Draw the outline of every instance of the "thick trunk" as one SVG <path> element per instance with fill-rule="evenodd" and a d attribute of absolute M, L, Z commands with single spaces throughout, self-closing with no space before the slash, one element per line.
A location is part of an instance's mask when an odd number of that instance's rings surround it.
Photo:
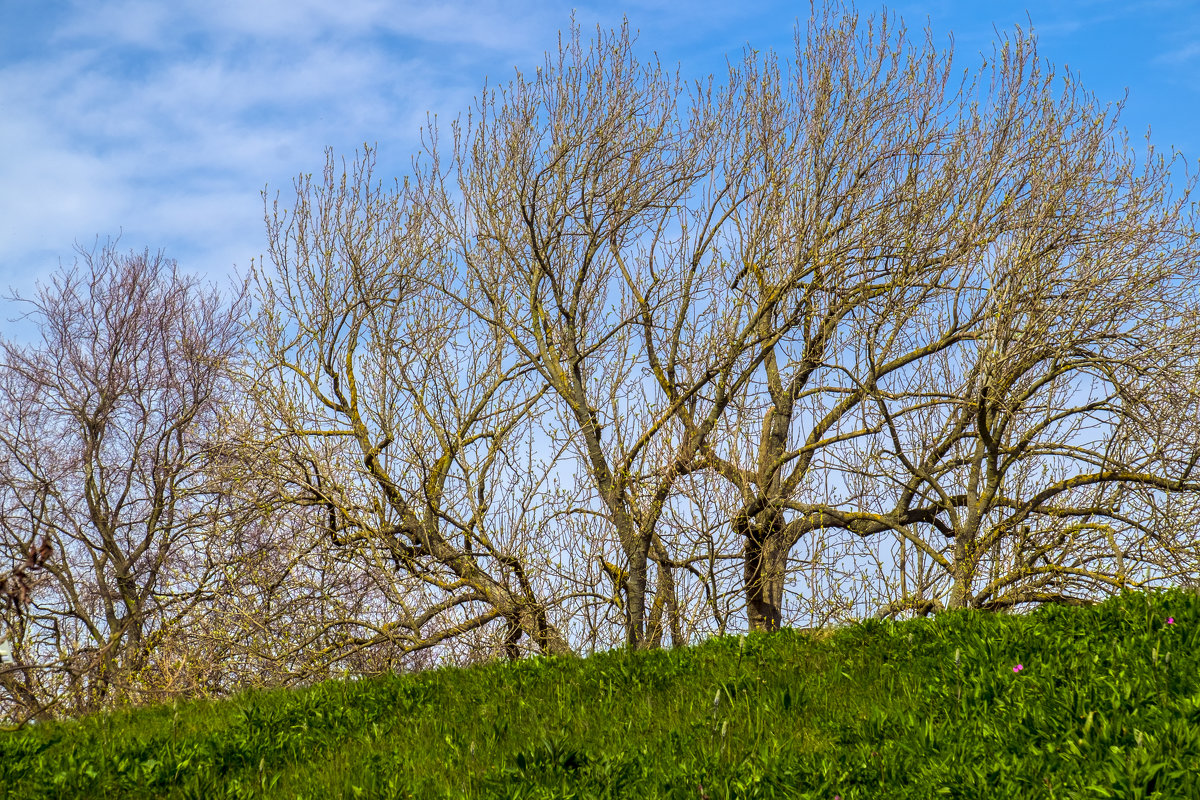
<path fill-rule="evenodd" d="M 645 600 L 648 568 L 647 557 L 644 550 L 640 551 L 635 550 L 626 554 L 629 559 L 629 571 L 627 583 L 627 603 L 628 607 L 626 636 L 628 646 L 632 649 L 645 649 L 648 644 L 645 635 L 644 623 L 646 618 Z"/>
<path fill-rule="evenodd" d="M 952 573 L 953 583 L 950 597 L 946 607 L 950 609 L 970 608 L 973 601 L 972 587 L 974 582 L 975 558 L 973 543 L 975 537 L 967 533 L 960 533 L 955 540 L 953 569 Z"/>
<path fill-rule="evenodd" d="M 954 581 L 949 601 L 947 604 L 947 609 L 956 609 L 969 608 L 973 599 L 970 590 L 970 582 L 969 578 L 963 575 L 961 570 L 955 569 Z"/>
<path fill-rule="evenodd" d="M 745 521 L 742 537 L 746 544 L 743 565 L 748 627 L 752 631 L 777 631 L 783 625 L 782 604 L 788 546 L 782 538 L 785 525 L 782 512 L 778 506 L 769 505 Z M 779 381 L 777 366 L 773 349 L 768 355 L 765 362 L 774 405 L 765 414 L 759 448 L 756 481 L 762 493 L 772 504 L 779 502 L 782 493 L 780 467 L 782 456 L 786 448 L 792 413 L 791 401 Z"/>
<path fill-rule="evenodd" d="M 985 475 L 985 463 L 988 457 L 989 426 L 986 417 L 986 384 L 983 384 L 977 412 L 977 418 L 980 435 L 975 444 L 975 449 L 966 486 L 966 515 L 956 521 L 953 565 L 952 572 L 953 585 L 947 609 L 970 608 L 974 600 L 972 591 L 978 562 L 977 546 L 987 503 L 982 496 L 985 492 L 993 497 L 997 486 L 993 483 L 995 476 L 989 473 Z"/>
<path fill-rule="evenodd" d="M 745 531 L 744 582 L 748 626 L 750 631 L 776 631 L 782 627 L 782 603 L 786 572 L 787 543 L 783 541 L 782 520 L 777 516 L 763 525 L 748 524 Z"/>
<path fill-rule="evenodd" d="M 623 551 L 628 561 L 628 573 L 625 585 L 627 605 L 626 622 L 626 642 L 631 649 L 645 649 L 647 645 L 645 628 L 646 614 L 645 602 L 648 577 L 648 554 L 651 540 L 639 528 L 631 509 L 625 481 L 614 476 L 602 443 L 602 426 L 594 410 L 590 407 L 582 376 L 577 368 L 573 368 L 569 379 L 561 372 L 559 390 L 569 403 L 585 441 L 592 479 L 607 507 Z"/>

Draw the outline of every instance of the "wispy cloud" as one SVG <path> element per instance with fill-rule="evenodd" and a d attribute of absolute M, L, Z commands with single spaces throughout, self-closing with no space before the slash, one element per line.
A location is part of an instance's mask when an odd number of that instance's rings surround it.
<path fill-rule="evenodd" d="M 1192 42 L 1161 54 L 1154 59 L 1154 63 L 1171 66 L 1177 66 L 1193 62 L 1200 58 L 1200 42 Z"/>
<path fill-rule="evenodd" d="M 0 146 L 15 157 L 0 160 L 0 283 L 28 289 L 33 277 L 57 266 L 50 254 L 69 256 L 71 243 L 124 230 L 124 241 L 134 247 L 163 245 L 192 269 L 219 275 L 262 250 L 260 191 L 265 184 L 286 185 L 295 173 L 319 166 L 325 145 L 344 150 L 381 139 L 395 145 L 397 162 L 405 163 L 426 110 L 449 112 L 465 108 L 489 66 L 535 56 L 536 27 L 523 24 L 520 7 L 507 4 L 421 6 L 360 0 L 169 3 L 124 0 L 104 3 L 83 3 L 27 32 L 46 44 L 0 66 Z M 544 27 L 556 28 L 562 21 L 550 18 Z"/>

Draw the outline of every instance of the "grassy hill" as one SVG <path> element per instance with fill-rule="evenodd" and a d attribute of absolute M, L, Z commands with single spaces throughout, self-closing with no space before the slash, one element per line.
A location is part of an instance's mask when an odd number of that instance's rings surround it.
<path fill-rule="evenodd" d="M 1175 591 L 1121 596 L 1090 609 L 1044 608 L 1024 617 L 955 612 L 901 623 L 866 622 L 821 637 L 792 631 L 715 639 L 693 648 L 643 653 L 610 652 L 585 659 L 539 659 L 243 694 L 225 702 L 194 702 L 124 711 L 0 734 L 0 791 L 11 797 L 608 798 L 1002 798 L 1200 798 L 1200 597 Z"/>

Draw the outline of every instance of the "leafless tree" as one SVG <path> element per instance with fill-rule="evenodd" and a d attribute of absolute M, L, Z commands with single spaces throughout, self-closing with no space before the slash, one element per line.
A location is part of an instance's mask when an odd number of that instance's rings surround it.
<path fill-rule="evenodd" d="M 1020 31 L 1003 41 L 981 71 L 950 91 L 947 53 L 910 45 L 905 29 L 887 18 L 862 22 L 849 9 L 834 4 L 810 21 L 807 38 L 799 41 L 791 80 L 781 82 L 771 61 L 745 82 L 762 88 L 759 117 L 776 119 L 777 134 L 763 139 L 764 182 L 777 188 L 736 209 L 742 266 L 735 288 L 758 295 L 786 292 L 804 312 L 803 321 L 762 319 L 764 381 L 749 385 L 705 446 L 706 465 L 734 485 L 744 501 L 731 522 L 743 540 L 749 627 L 770 629 L 780 625 L 788 557 L 802 537 L 832 530 L 863 538 L 930 525 L 959 543 L 957 559 L 923 546 L 921 570 L 956 562 L 967 585 L 982 547 L 977 534 L 939 522 L 939 502 L 918 502 L 933 494 L 921 453 L 956 464 L 940 502 L 962 513 L 1000 502 L 998 477 L 985 501 L 963 494 L 965 468 L 950 455 L 955 434 L 969 436 L 982 402 L 990 409 L 985 428 L 1003 424 L 997 403 L 1026 404 L 1046 386 L 1033 378 L 1047 372 L 1104 374 L 1127 408 L 1135 385 L 1188 385 L 1163 352 L 1194 353 L 1192 334 L 1173 335 L 1183 307 L 1168 302 L 1174 296 L 1194 298 L 1195 228 L 1180 202 L 1165 199 L 1169 167 L 1152 159 L 1140 175 L 1115 126 L 1117 108 L 1101 109 L 1067 77 L 1062 85 L 1038 61 L 1034 39 Z M 1021 519 L 1078 486 L 1150 485 L 1173 492 L 1192 488 L 1175 471 L 1141 474 L 1148 461 L 1116 460 L 1095 458 L 1092 478 L 1067 469 L 1058 482 L 1031 482 Z M 1042 320 L 1040 347 L 995 354 L 987 363 L 994 373 L 980 378 L 962 355 L 995 340 L 1000 307 L 1015 326 L 1014 314 Z M 1059 442 L 1058 452 L 1076 457 L 1078 444 L 1059 423 L 1074 412 L 1092 413 L 1098 406 L 1076 407 L 1057 376 L 1059 393 L 1026 410 L 1026 429 Z M 933 430 L 916 424 L 935 409 L 959 408 L 957 433 L 930 442 Z M 1113 556 L 1113 546 L 1103 537 L 1066 551 L 1085 560 Z M 941 599 L 901 593 L 890 605 L 931 610 Z M 979 603 L 1004 604 L 1002 580 L 988 587 Z M 1028 397 L 1015 401 L 1020 376 L 1038 385 Z M 975 429 L 981 469 L 989 446 Z M 902 491 L 892 488 L 909 469 L 918 470 Z M 1053 593 L 1027 592 L 1030 601 L 1056 599 Z M 994 528 L 996 537 L 1015 535 L 1018 526 Z M 1113 355 L 1097 367 L 1099 342 Z M 965 603 L 962 593 L 945 599 L 951 606 Z"/>
<path fill-rule="evenodd" d="M 693 588 L 717 597 L 716 563 L 741 558 L 746 612 L 750 628 L 773 629 L 782 623 L 789 556 L 805 536 L 852 551 L 850 541 L 937 523 L 935 508 L 890 490 L 895 474 L 880 470 L 889 441 L 936 409 L 962 402 L 957 379 L 970 371 L 960 356 L 994 333 L 1002 276 L 1032 269 L 1041 276 L 1061 257 L 1082 258 L 1081 269 L 1101 253 L 1125 253 L 1079 292 L 1117 292 L 1118 274 L 1144 284 L 1147 275 L 1129 272 L 1137 258 L 1172 239 L 1173 254 L 1161 261 L 1159 295 L 1191 256 L 1189 221 L 1161 192 L 1165 167 L 1134 176 L 1128 149 L 1117 144 L 1116 107 L 1103 110 L 1067 77 L 1041 67 L 1032 36 L 1020 31 L 1005 39 L 982 68 L 957 84 L 950 81 L 950 52 L 936 49 L 928 32 L 915 44 L 894 17 L 862 19 L 850 7 L 832 2 L 813 15 L 786 70 L 772 56 L 752 52 L 730 71 L 726 87 L 685 89 L 654 64 L 640 65 L 627 32 L 599 34 L 586 44 L 576 31 L 533 77 L 484 93 L 471 117 L 455 128 L 449 166 L 443 168 L 435 130 L 429 137 L 427 169 L 417 176 L 479 298 L 465 304 L 511 343 L 534 368 L 558 404 L 558 424 L 589 481 L 599 521 L 594 546 L 631 643 L 655 645 L 664 609 L 675 639 L 680 631 L 678 576 L 694 572 Z M 669 523 L 691 495 L 680 487 L 702 471 L 733 487 L 728 524 L 741 542 L 740 553 L 697 549 L 704 537 Z M 1125 316 L 1113 324 L 1137 324 L 1146 309 L 1117 303 Z M 1023 370 L 1051 364 L 1059 345 L 1044 350 Z M 930 550 L 918 560 L 927 584 L 937 561 Z M 605 542 L 616 540 L 623 564 L 605 559 Z M 963 366 L 950 380 L 936 365 L 949 360 Z"/>
<path fill-rule="evenodd" d="M 655 65 L 637 62 L 628 30 L 598 34 L 588 43 L 575 30 L 536 74 L 484 93 L 470 119 L 454 129 L 453 186 L 438 182 L 442 172 L 430 170 L 433 194 L 446 200 L 445 218 L 459 259 L 484 301 L 471 307 L 533 364 L 561 410 L 562 433 L 572 442 L 578 465 L 590 482 L 602 540 L 616 541 L 622 565 L 601 560 L 632 646 L 657 645 L 665 628 L 679 644 L 685 627 L 679 582 L 686 577 L 696 592 L 708 585 L 698 566 L 710 560 L 694 530 L 669 533 L 662 519 L 679 497 L 677 480 L 701 468 L 701 446 L 763 357 L 751 346 L 763 340 L 762 321 L 775 316 L 794 321 L 798 316 L 783 294 L 768 292 L 751 300 L 727 293 L 736 269 L 727 256 L 737 210 L 772 191 L 756 164 L 771 157 L 760 145 L 778 130 L 761 128 L 756 109 L 744 108 L 748 82 L 734 70 L 725 89 L 703 84 L 688 88 Z"/>
<path fill-rule="evenodd" d="M 1193 469 L 1200 455 L 1195 443 L 1200 426 L 1196 364 L 1200 349 L 1196 313 L 1200 274 L 1194 209 L 1188 210 L 1189 184 L 1181 196 L 1171 197 L 1171 163 L 1149 152 L 1139 167 L 1127 143 L 1113 135 L 1115 120 L 1069 94 L 1070 101 L 1042 114 L 1048 125 L 1029 161 L 1028 196 L 1022 216 L 963 283 L 957 299 L 985 312 L 974 338 L 942 353 L 919 378 L 930 391 L 926 407 L 904 419 L 890 410 L 891 397 L 875 393 L 889 435 L 881 439 L 873 479 L 892 488 L 903 521 L 895 530 L 937 567 L 936 589 L 916 601 L 958 607 L 1006 608 L 1040 602 L 1087 603 L 1129 588 L 1192 580 L 1200 564 L 1192 520 L 1200 486 Z M 902 591 L 889 610 L 909 605 Z"/>
<path fill-rule="evenodd" d="M 408 183 L 386 189 L 372 178 L 374 154 L 369 150 L 343 171 L 330 154 L 322 179 L 300 178 L 291 210 L 274 203 L 267 209 L 271 262 L 255 270 L 261 312 L 255 325 L 260 346 L 251 392 L 265 429 L 263 469 L 278 477 L 276 495 L 284 502 L 308 508 L 327 545 L 369 568 L 376 579 L 391 575 L 375 622 L 349 614 L 338 646 L 353 649 L 385 646 L 411 652 L 454 642 L 484 627 L 496 631 L 497 646 L 514 655 L 520 638 L 528 636 L 538 653 L 568 653 L 572 648 L 554 620 L 556 597 L 550 593 L 538 566 L 543 560 L 532 514 L 525 513 L 544 489 L 545 468 L 520 457 L 521 434 L 544 392 L 526 379 L 532 367 L 493 333 L 469 317 L 452 295 L 457 289 L 428 206 Z"/>
<path fill-rule="evenodd" d="M 48 713 L 57 704 L 74 703 L 75 710 L 87 710 L 111 697 L 137 697 L 141 672 L 158 641 L 204 600 L 213 568 L 208 542 L 220 531 L 228 509 L 206 478 L 206 467 L 220 438 L 214 423 L 219 405 L 228 399 L 230 367 L 241 346 L 240 302 L 224 303 L 216 291 L 207 292 L 160 253 L 120 253 L 112 242 L 81 253 L 82 262 L 57 274 L 26 303 L 40 339 L 29 345 L 3 341 L 0 380 L 0 539 L 8 554 L 23 553 L 40 539 L 52 557 L 33 561 L 46 572 L 31 600 L 24 596 L 4 619 L 24 678 L 20 686 L 11 671 L 0 675 L 0 682 L 21 714 Z"/>

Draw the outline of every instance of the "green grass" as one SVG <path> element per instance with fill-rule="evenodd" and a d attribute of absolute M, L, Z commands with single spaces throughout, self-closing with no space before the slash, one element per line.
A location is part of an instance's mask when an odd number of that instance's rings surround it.
<path fill-rule="evenodd" d="M 854 625 L 822 640 L 791 631 L 715 639 L 693 648 L 633 654 L 612 652 L 585 659 L 535 659 L 287 690 L 250 692 L 223 702 L 196 702 L 124 711 L 0 734 L 0 790 L 12 797 L 607 798 L 977 798 L 1200 798 L 1200 597 L 1174 592 L 1124 595 L 1090 609 L 1045 608 L 1024 617 L 952 612 L 928 620 Z"/>

